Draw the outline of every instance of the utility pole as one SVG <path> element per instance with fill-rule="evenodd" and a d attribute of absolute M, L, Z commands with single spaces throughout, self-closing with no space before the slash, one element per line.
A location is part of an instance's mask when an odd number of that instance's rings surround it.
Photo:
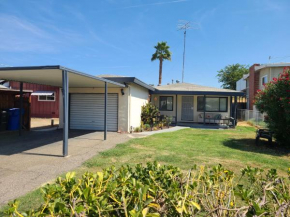
<path fill-rule="evenodd" d="M 184 81 L 184 70 L 185 60 L 185 56 L 186 40 L 186 35 L 187 29 L 191 29 L 190 22 L 191 21 L 179 21 L 178 27 L 177 25 L 178 30 L 180 30 L 184 31 L 184 43 L 183 58 L 182 74 L 182 84 Z"/>

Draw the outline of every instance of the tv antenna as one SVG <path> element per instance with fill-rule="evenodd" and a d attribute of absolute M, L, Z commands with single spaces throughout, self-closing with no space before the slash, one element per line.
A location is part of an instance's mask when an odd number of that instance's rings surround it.
<path fill-rule="evenodd" d="M 186 33 L 188 29 L 199 29 L 196 27 L 197 28 L 193 28 L 190 21 L 183 20 L 179 20 L 179 25 L 178 23 L 177 28 L 178 32 L 179 30 L 184 31 L 184 45 L 183 56 L 183 60 L 182 77 L 182 84 L 184 81 L 184 70 L 185 60 L 185 56 L 186 40 Z M 196 22 L 195 24 L 197 24 Z"/>

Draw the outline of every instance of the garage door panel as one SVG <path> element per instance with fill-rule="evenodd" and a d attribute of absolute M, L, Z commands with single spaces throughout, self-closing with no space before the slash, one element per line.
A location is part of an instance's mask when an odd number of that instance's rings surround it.
<path fill-rule="evenodd" d="M 73 129 L 102 130 L 104 129 L 104 94 L 71 94 L 70 103 L 70 128 Z M 107 125 L 108 131 L 117 131 L 118 119 L 118 94 L 108 94 L 107 107 Z"/>

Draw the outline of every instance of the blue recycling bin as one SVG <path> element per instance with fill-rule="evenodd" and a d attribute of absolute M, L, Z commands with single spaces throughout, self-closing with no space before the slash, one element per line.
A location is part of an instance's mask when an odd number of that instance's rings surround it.
<path fill-rule="evenodd" d="M 12 108 L 7 110 L 8 114 L 8 125 L 7 129 L 12 131 L 13 130 L 18 130 L 19 128 L 20 111 L 20 109 L 18 108 Z M 22 111 L 22 116 L 24 113 L 24 108 Z"/>

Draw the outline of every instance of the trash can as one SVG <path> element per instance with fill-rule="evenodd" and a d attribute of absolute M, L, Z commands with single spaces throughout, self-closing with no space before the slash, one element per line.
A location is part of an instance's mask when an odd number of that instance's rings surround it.
<path fill-rule="evenodd" d="M 7 130 L 8 118 L 8 116 L 7 111 L 0 111 L 0 131 L 4 131 Z"/>
<path fill-rule="evenodd" d="M 18 130 L 19 128 L 20 111 L 20 109 L 18 108 L 10 108 L 12 109 L 8 109 L 8 125 L 7 130 Z M 24 114 L 24 110 L 22 110 L 22 115 Z"/>

